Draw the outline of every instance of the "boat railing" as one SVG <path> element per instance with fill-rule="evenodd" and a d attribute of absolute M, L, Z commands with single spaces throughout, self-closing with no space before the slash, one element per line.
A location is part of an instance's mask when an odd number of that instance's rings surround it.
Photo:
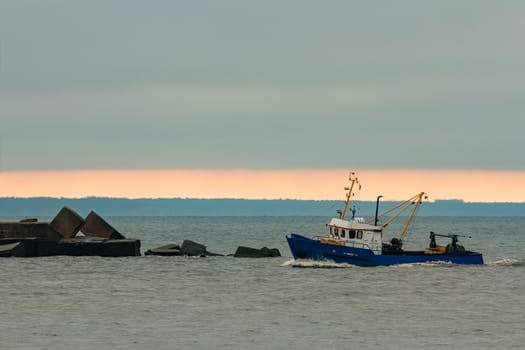
<path fill-rule="evenodd" d="M 350 242 L 346 241 L 346 245 L 349 246 L 360 248 L 365 248 L 371 250 L 373 250 L 368 243 Z"/>
<path fill-rule="evenodd" d="M 375 249 L 368 244 L 369 243 L 353 242 L 344 240 L 340 241 L 346 243 L 343 245 L 359 248 L 366 249 L 374 251 L 378 249 L 377 248 Z M 320 241 L 322 237 L 323 238 L 327 238 L 323 236 L 313 236 L 312 239 Z"/>

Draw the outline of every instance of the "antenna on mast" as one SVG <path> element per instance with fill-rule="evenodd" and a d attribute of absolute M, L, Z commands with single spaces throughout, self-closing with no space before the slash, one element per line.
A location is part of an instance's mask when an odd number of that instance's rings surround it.
<path fill-rule="evenodd" d="M 347 212 L 349 203 L 351 198 L 354 194 L 352 193 L 355 184 L 358 183 L 358 179 L 355 173 L 356 172 L 350 172 L 349 179 L 350 183 L 350 187 L 345 187 L 345 191 L 347 191 L 345 203 L 344 208 L 341 213 L 339 218 L 345 220 L 345 216 Z M 355 215 L 355 212 L 352 214 Z"/>

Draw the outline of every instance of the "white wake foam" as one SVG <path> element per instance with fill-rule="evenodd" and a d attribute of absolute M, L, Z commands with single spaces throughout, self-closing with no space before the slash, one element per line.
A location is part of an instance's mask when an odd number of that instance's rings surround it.
<path fill-rule="evenodd" d="M 492 261 L 487 264 L 491 265 L 508 266 L 521 266 L 525 265 L 525 261 L 521 260 L 522 259 L 508 258 L 502 258 L 504 259 L 500 259 Z"/>
<path fill-rule="evenodd" d="M 292 259 L 285 262 L 281 266 L 303 267 L 304 268 L 352 268 L 357 266 L 351 264 L 345 263 L 338 263 L 331 261 L 322 261 L 303 259 L 298 259 L 296 260 Z"/>
<path fill-rule="evenodd" d="M 451 262 L 447 261 L 435 261 L 433 262 L 425 262 L 409 263 L 393 265 L 390 267 L 402 267 L 400 268 L 413 267 L 421 266 L 430 267 L 446 267 L 455 266 L 455 264 Z"/>

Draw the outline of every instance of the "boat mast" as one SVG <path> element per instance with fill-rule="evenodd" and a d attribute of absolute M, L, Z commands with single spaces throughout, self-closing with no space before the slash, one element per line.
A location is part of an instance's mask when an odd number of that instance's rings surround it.
<path fill-rule="evenodd" d="M 356 172 L 351 172 L 349 177 L 350 183 L 351 181 L 350 187 L 345 187 L 345 190 L 348 190 L 346 197 L 344 208 L 340 215 L 340 219 L 344 220 L 345 218 L 346 213 L 348 209 L 349 202 L 352 195 L 353 188 L 355 183 L 358 183 L 358 179 L 355 173 Z"/>

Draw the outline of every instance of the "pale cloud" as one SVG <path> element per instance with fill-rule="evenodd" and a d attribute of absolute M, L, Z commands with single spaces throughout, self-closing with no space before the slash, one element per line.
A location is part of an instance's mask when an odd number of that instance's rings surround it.
<path fill-rule="evenodd" d="M 525 57 L 525 4 L 520 1 L 447 1 L 433 2 L 409 1 L 370 3 L 351 1 L 270 1 L 254 3 L 239 0 L 182 2 L 60 1 L 7 1 L 0 2 L 0 135 L 2 167 L 7 170 L 21 169 L 152 168 L 338 168 L 342 166 L 427 168 L 524 169 L 523 150 Z"/>
<path fill-rule="evenodd" d="M 186 113 L 190 113 L 192 118 L 203 112 L 202 118 L 213 118 L 213 112 L 246 112 L 245 117 L 250 118 L 251 113 L 261 110 L 278 108 L 287 111 L 303 112 L 316 108 L 333 110 L 338 108 L 350 113 L 357 109 L 382 106 L 387 109 L 394 105 L 422 104 L 477 99 L 517 98 L 521 96 L 517 82 L 511 80 L 479 77 L 474 83 L 453 77 L 431 76 L 423 78 L 390 82 L 379 82 L 365 84 L 324 86 L 290 87 L 274 87 L 266 85 L 238 85 L 153 83 L 118 87 L 62 89 L 45 91 L 19 92 L 6 92 L 0 95 L 0 103 L 6 113 L 6 120 L 11 121 L 20 118 L 35 119 L 40 115 L 54 119 L 61 119 L 61 114 L 73 119 L 75 115 L 96 117 L 99 113 L 107 114 L 111 118 L 126 120 L 134 116 L 142 118 L 160 119 L 168 117 L 185 118 Z"/>

